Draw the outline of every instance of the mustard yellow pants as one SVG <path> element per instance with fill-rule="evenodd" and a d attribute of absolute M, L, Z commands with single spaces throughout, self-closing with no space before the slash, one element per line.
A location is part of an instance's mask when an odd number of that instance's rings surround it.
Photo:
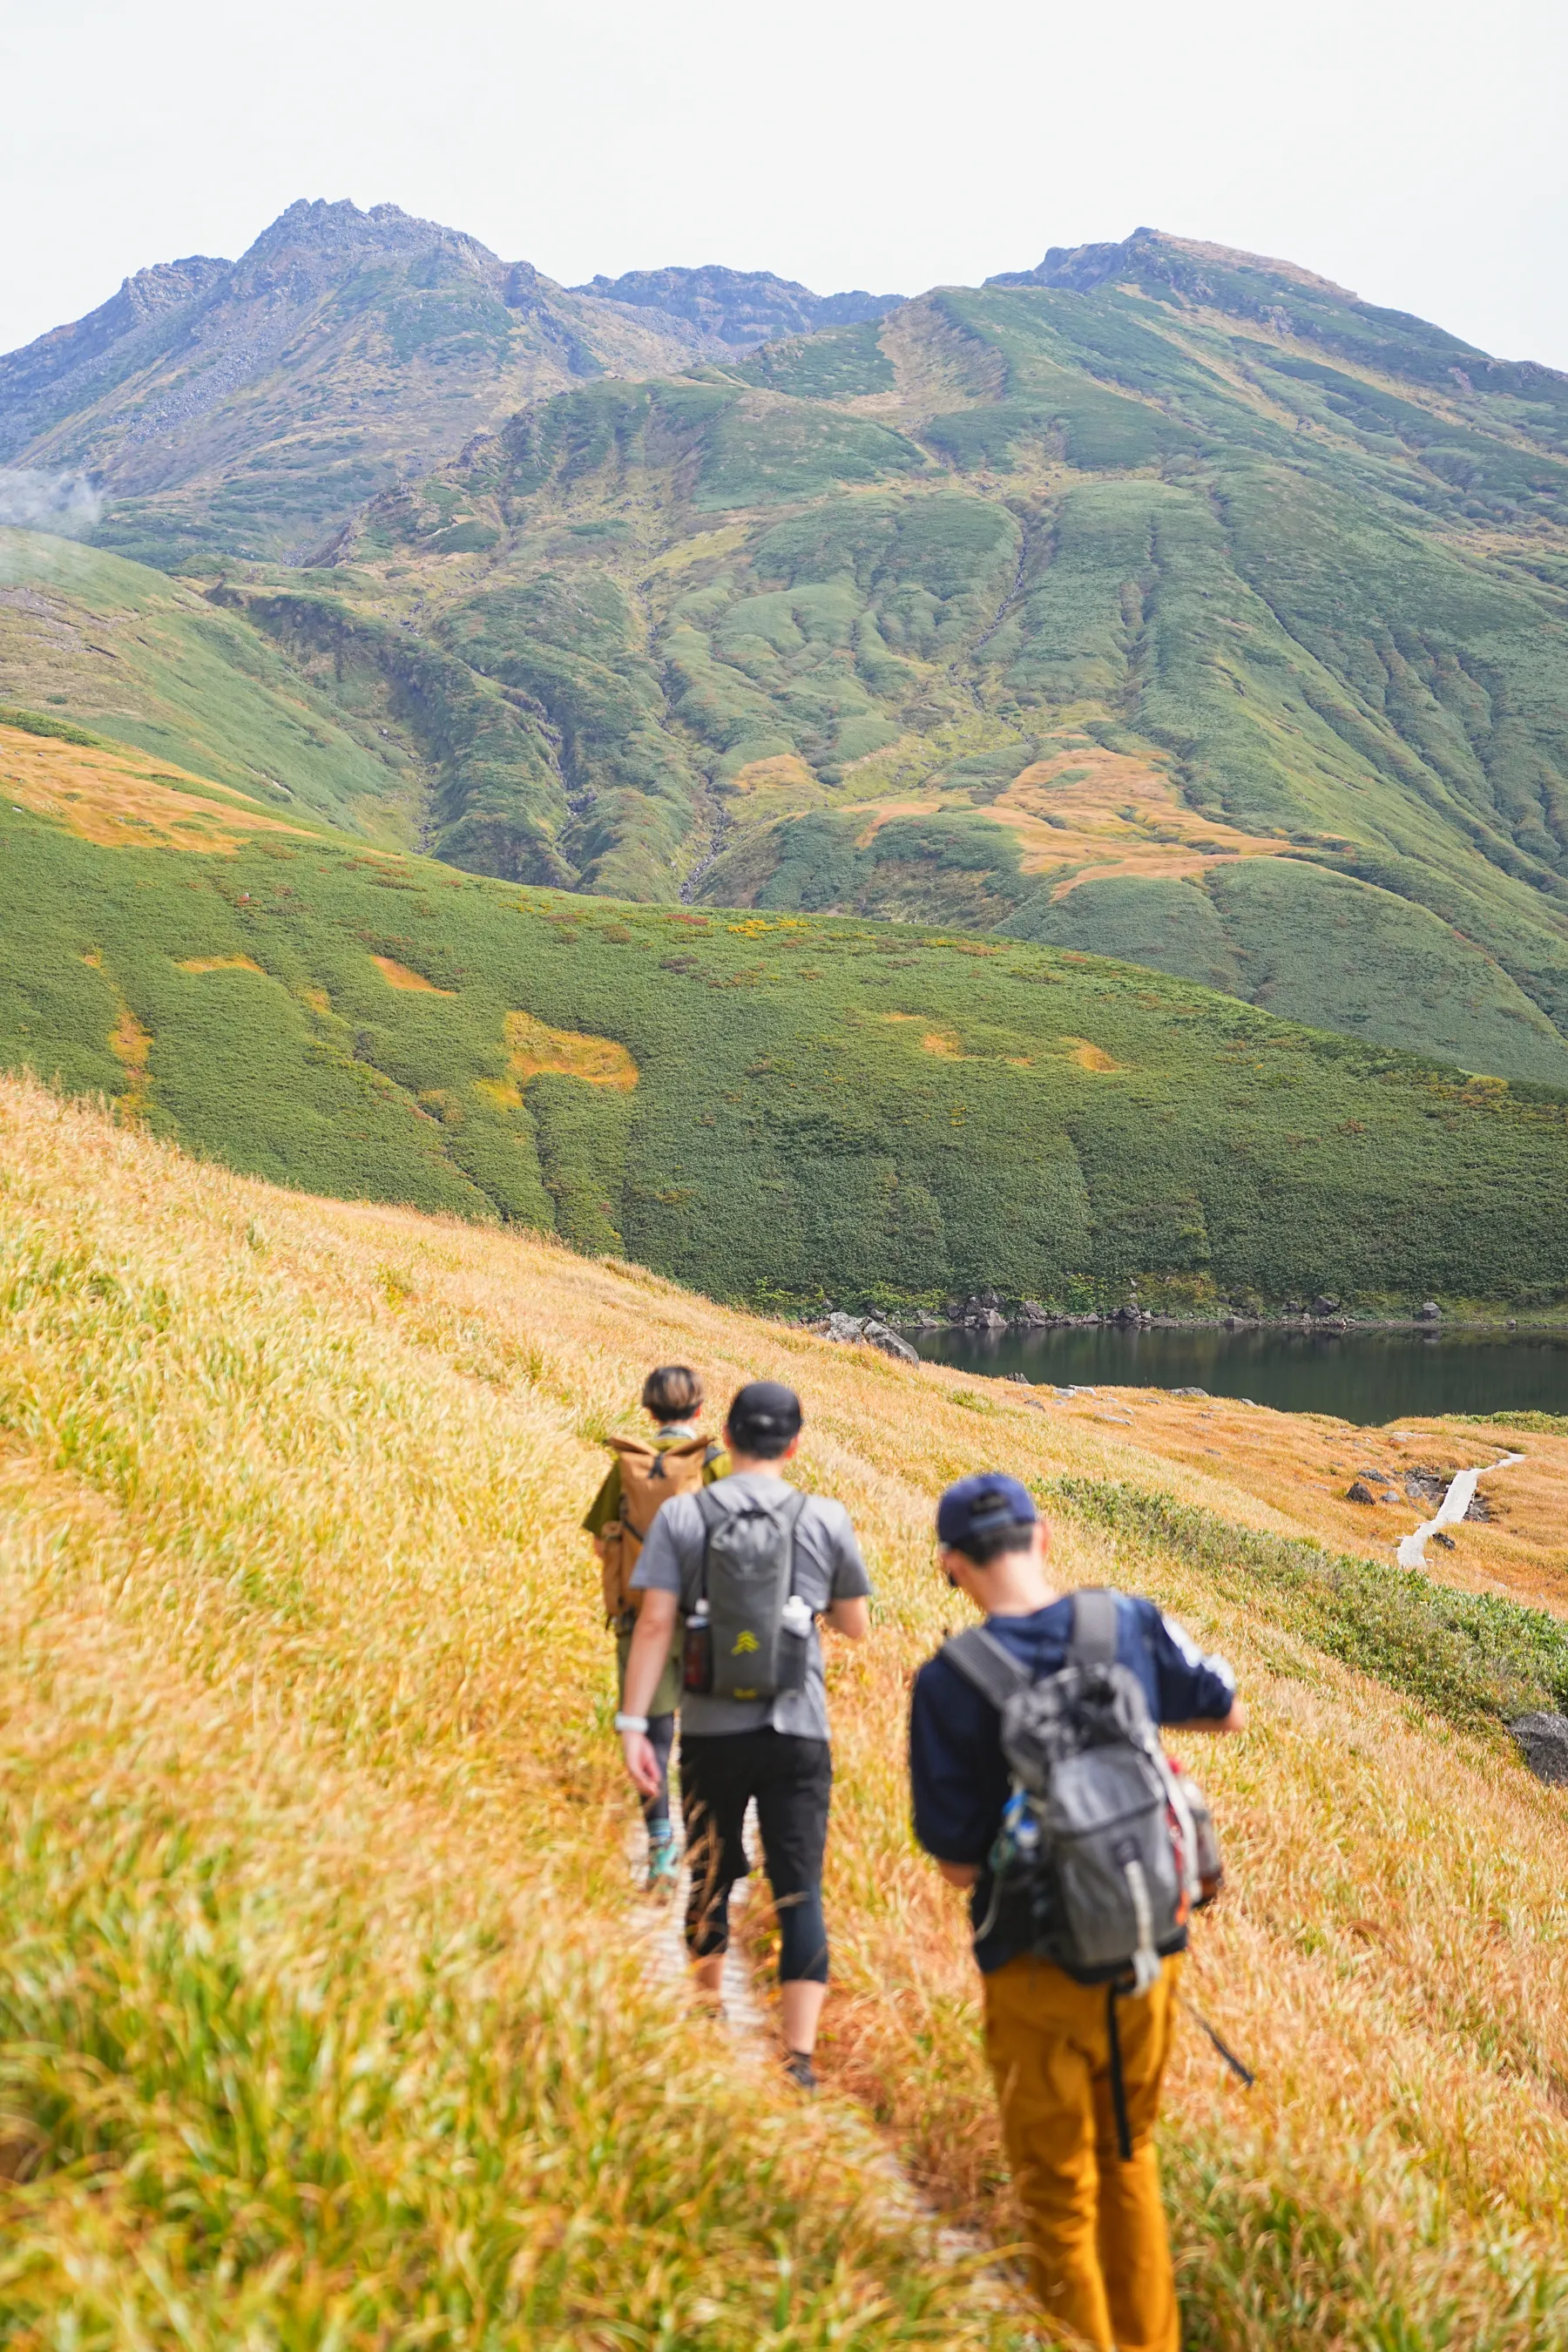
<path fill-rule="evenodd" d="M 1167 1959 L 1160 1980 L 1143 1996 L 1120 1996 L 1116 2007 L 1131 2160 L 1120 2158 L 1112 2100 L 1106 1988 L 1082 1986 L 1051 1965 L 1021 1956 L 984 1978 L 986 2053 L 998 2092 L 1005 2146 L 1026 2223 L 1035 2289 L 1048 2320 L 1099 2352 L 1179 2352 L 1179 2323 L 1152 2134 L 1172 2036 L 1179 1960 Z"/>

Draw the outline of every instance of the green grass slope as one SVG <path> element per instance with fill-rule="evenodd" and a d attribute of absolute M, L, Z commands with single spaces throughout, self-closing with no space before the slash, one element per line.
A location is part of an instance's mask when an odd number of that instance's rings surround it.
<path fill-rule="evenodd" d="M 286 808 L 289 803 L 389 845 L 413 842 L 421 827 L 424 793 L 417 765 L 345 706 L 342 696 L 316 689 L 263 634 L 182 583 L 103 551 L 33 532 L 0 529 L 0 702 L 66 719 Z"/>
<path fill-rule="evenodd" d="M 269 841 L 226 856 L 101 847 L 0 803 L 0 1064 L 120 1096 L 191 1148 L 300 1188 L 552 1226 L 581 1249 L 625 1255 L 721 1297 L 775 1303 L 834 1297 L 929 1299 L 977 1287 L 1085 1305 L 1143 1297 L 1197 1306 L 1331 1292 L 1366 1305 L 1436 1296 L 1544 1305 L 1568 1292 L 1568 1096 L 1544 1088 L 1463 1080 L 1451 1070 L 1290 1024 L 1184 982 L 1068 952 L 825 918 L 703 914 L 531 891 L 321 839 Z M 594 1082 L 599 1040 L 625 1049 L 600 1072 L 635 1084 Z"/>

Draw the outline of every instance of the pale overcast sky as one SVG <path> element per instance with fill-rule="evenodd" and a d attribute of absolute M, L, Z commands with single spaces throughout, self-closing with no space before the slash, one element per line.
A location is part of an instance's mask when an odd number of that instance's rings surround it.
<path fill-rule="evenodd" d="M 458 227 L 566 282 L 670 262 L 767 268 L 826 291 L 855 286 L 909 293 L 1035 263 L 1048 245 L 1121 237 L 1141 223 L 1293 259 L 1381 302 L 1432 318 L 1494 353 L 1568 366 L 1568 8 L 1563 0 L 1329 0 L 1288 6 L 1272 0 L 1122 0 L 1113 7 L 1007 0 L 966 8 L 918 0 L 799 0 L 766 10 L 712 0 L 594 0 L 570 7 L 521 0 L 0 0 L 1 197 L 0 352 L 96 306 L 138 267 L 196 251 L 234 257 L 296 196 L 387 201 Z"/>

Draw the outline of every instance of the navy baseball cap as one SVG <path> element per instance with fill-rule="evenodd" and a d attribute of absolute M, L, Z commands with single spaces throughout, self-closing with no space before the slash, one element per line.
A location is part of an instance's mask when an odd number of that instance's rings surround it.
<path fill-rule="evenodd" d="M 786 1444 L 799 1433 L 803 1425 L 802 1409 L 796 1392 L 783 1383 L 759 1380 L 743 1385 L 733 1397 L 727 1418 L 727 1428 L 744 1448 L 748 1441 L 757 1439 Z"/>
<path fill-rule="evenodd" d="M 942 1548 L 963 1550 L 975 1538 L 992 1537 L 1010 1529 L 1033 1528 L 1039 1517 L 1029 1491 L 1018 1481 L 1002 1473 L 980 1473 L 965 1478 L 948 1488 L 938 1504 L 937 1538 Z"/>

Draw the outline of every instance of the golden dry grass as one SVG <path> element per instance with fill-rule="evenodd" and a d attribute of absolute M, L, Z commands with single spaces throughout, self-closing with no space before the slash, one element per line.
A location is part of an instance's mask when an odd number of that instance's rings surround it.
<path fill-rule="evenodd" d="M 389 987 L 398 992 L 427 993 L 449 997 L 455 994 L 455 991 L 440 988 L 418 972 L 391 958 L 373 953 L 371 960 L 380 972 Z"/>
<path fill-rule="evenodd" d="M 1042 872 L 1070 864 L 1078 868 L 1052 891 L 1058 898 L 1082 882 L 1129 874 L 1143 878 L 1179 878 L 1201 874 L 1222 859 L 1276 855 L 1289 845 L 1194 814 L 1166 774 L 1142 761 L 1097 747 L 1063 751 L 1025 769 L 985 813 L 1017 835 L 1024 872 Z"/>
<path fill-rule="evenodd" d="M 1523 1460 L 1480 1480 L 1479 1494 L 1492 1517 L 1449 1529 L 1455 1549 L 1427 1545 L 1427 1570 L 1435 1579 L 1471 1591 L 1495 1591 L 1568 1616 L 1568 1435 L 1416 1416 L 1371 1429 L 1324 1414 L 1288 1413 L 1227 1398 L 1179 1399 L 1159 1390 L 1121 1389 L 1066 1401 L 1058 1409 L 1074 1421 L 1102 1423 L 1113 1414 L 1136 1430 L 1141 1444 L 1165 1460 L 1222 1479 L 1233 1491 L 1229 1516 L 1316 1539 L 1334 1549 L 1392 1562 L 1399 1540 L 1432 1514 L 1405 1495 L 1402 1480 L 1411 1469 L 1428 1469 L 1446 1484 L 1458 1468 L 1496 1463 L 1507 1452 L 1521 1453 Z M 1381 1499 L 1371 1507 L 1347 1500 L 1348 1486 L 1361 1477 Z M 1261 1515 L 1237 1506 L 1236 1493 L 1267 1507 Z"/>
<path fill-rule="evenodd" d="M 1051 895 L 1058 899 L 1083 882 L 1129 875 L 1143 878 L 1183 878 L 1200 875 L 1224 860 L 1279 855 L 1289 843 L 1194 814 L 1163 770 L 1144 760 L 1091 744 L 1063 750 L 1025 767 L 1000 795 L 981 804 L 978 813 L 1013 833 L 1018 841 L 1021 872 L 1037 875 L 1066 868 Z M 846 814 L 863 818 L 857 845 L 867 847 L 884 824 L 899 817 L 973 806 L 968 794 L 950 790 L 841 803 Z M 755 784 L 784 782 L 784 761 L 756 763 Z"/>
<path fill-rule="evenodd" d="M 975 1990 L 959 1906 L 910 1844 L 901 1757 L 907 1678 L 956 1605 L 932 1571 L 930 1510 L 944 1482 L 979 1465 L 1126 1478 L 1261 1527 L 1294 1524 L 1241 1476 L 1247 1418 L 1228 1457 L 1188 1467 L 1136 1396 L 1130 1427 L 930 1366 L 915 1370 L 723 1309 L 631 1266 L 584 1261 L 547 1242 L 376 1208 L 305 1201 L 203 1167 L 27 1087 L 0 1087 L 0 1227 L 9 1311 L 0 1329 L 0 1593 L 9 1622 L 4 1719 L 7 1770 L 42 1811 L 97 1800 L 110 1824 L 154 1783 L 198 1846 L 232 1849 L 234 1883 L 289 1892 L 258 1933 L 283 1977 L 331 1951 L 336 1905 L 374 1954 L 374 1985 L 409 1983 L 439 1937 L 479 1937 L 485 1956 L 455 1988 L 450 2032 L 479 2032 L 484 1999 L 523 2005 L 540 1965 L 616 2010 L 605 2051 L 646 2140 L 651 2116 L 679 2167 L 667 2211 L 605 2236 L 596 2187 L 562 2157 L 599 2263 L 601 2306 L 569 2265 L 563 2332 L 506 2340 L 726 2345 L 993 2341 L 1003 2320 L 959 2278 L 922 2337 L 866 2312 L 892 2309 L 883 2221 L 828 2103 L 791 2127 L 800 2168 L 756 2190 L 759 2233 L 775 2199 L 803 2283 L 831 2222 L 845 2333 L 818 2315 L 782 2332 L 744 2293 L 708 2317 L 677 2241 L 698 2246 L 708 2205 L 739 2244 L 727 2170 L 758 2167 L 774 2096 L 647 2009 L 615 1962 L 626 1803 L 607 1729 L 614 1685 L 579 1517 L 650 1360 L 693 1360 L 718 1398 L 746 1376 L 790 1379 L 808 1407 L 803 1476 L 850 1506 L 878 1586 L 872 1640 L 832 1660 L 838 1778 L 826 1903 L 837 1951 L 824 2053 L 831 2081 L 868 2105 L 942 2209 L 1010 2230 L 975 2034 Z M 1220 1602 L 1192 1570 L 1068 1521 L 1058 1532 L 1064 1581 L 1114 1580 L 1152 1591 L 1237 1663 L 1255 1716 L 1245 1739 L 1188 1753 L 1216 1803 L 1234 1884 L 1196 1942 L 1193 1990 L 1259 2076 L 1242 2095 L 1194 2032 L 1180 2042 L 1166 2145 L 1191 2346 L 1538 2349 L 1565 2341 L 1562 2253 L 1568 2207 L 1568 2024 L 1562 2001 L 1568 1794 L 1535 1785 L 1499 1736 L 1461 1734 L 1304 1644 L 1258 1608 Z M 16 2242 L 62 2312 L 89 2273 L 145 2329 L 79 2340 L 174 2342 L 146 2320 L 137 2211 L 75 2176 L 25 2190 Z M 545 2197 L 532 2151 L 494 2191 L 497 2212 Z M 238 2341 L 233 2300 L 201 2305 L 191 2342 Z M 687 2149 L 683 2117 L 717 2101 L 724 2152 Z M 925 2294 L 931 2267 L 916 2243 L 897 2272 Z M 357 2319 L 336 2342 L 414 2341 Z M 415 2292 L 395 2264 L 380 2324 Z M 649 2107 L 647 2048 L 675 2105 Z M 439 2169 L 437 2141 L 413 2136 L 409 2162 Z M 289 2308 L 290 2343 L 326 2343 Z M 28 2346 L 66 2342 L 34 2316 Z"/>
<path fill-rule="evenodd" d="M 0 1088 L 0 1906 L 8 1958 L 0 2107 L 6 2200 L 0 2331 L 13 2346 L 448 2345 L 860 2347 L 1012 2341 L 994 2296 L 889 2221 L 886 2193 L 830 2111 L 805 2119 L 642 1988 L 615 1930 L 626 1897 L 621 1791 L 606 1755 L 604 1645 L 573 1525 L 600 1464 L 596 1433 L 622 1412 L 617 1367 L 566 1333 L 560 1358 L 497 1307 L 467 1232 L 393 1213 L 337 1213 L 218 1174 L 32 1089 Z"/>
<path fill-rule="evenodd" d="M 510 1049 L 508 1069 L 521 1085 L 542 1073 L 556 1073 L 621 1091 L 636 1089 L 639 1076 L 637 1064 L 626 1047 L 610 1038 L 555 1029 L 528 1013 L 518 1011 L 506 1015 L 505 1033 Z"/>
<path fill-rule="evenodd" d="M 168 766 L 150 771 L 146 756 L 42 738 L 0 724 L 0 792 L 16 803 L 55 820 L 79 837 L 103 846 L 162 846 L 209 853 L 232 854 L 242 837 L 260 833 L 300 835 L 300 829 L 268 814 L 234 789 Z"/>
<path fill-rule="evenodd" d="M 1083 1069 L 1097 1074 L 1115 1072 L 1120 1066 L 1104 1049 L 1090 1042 L 1064 1036 L 1062 1043 L 1071 1049 L 1071 1058 Z"/>

